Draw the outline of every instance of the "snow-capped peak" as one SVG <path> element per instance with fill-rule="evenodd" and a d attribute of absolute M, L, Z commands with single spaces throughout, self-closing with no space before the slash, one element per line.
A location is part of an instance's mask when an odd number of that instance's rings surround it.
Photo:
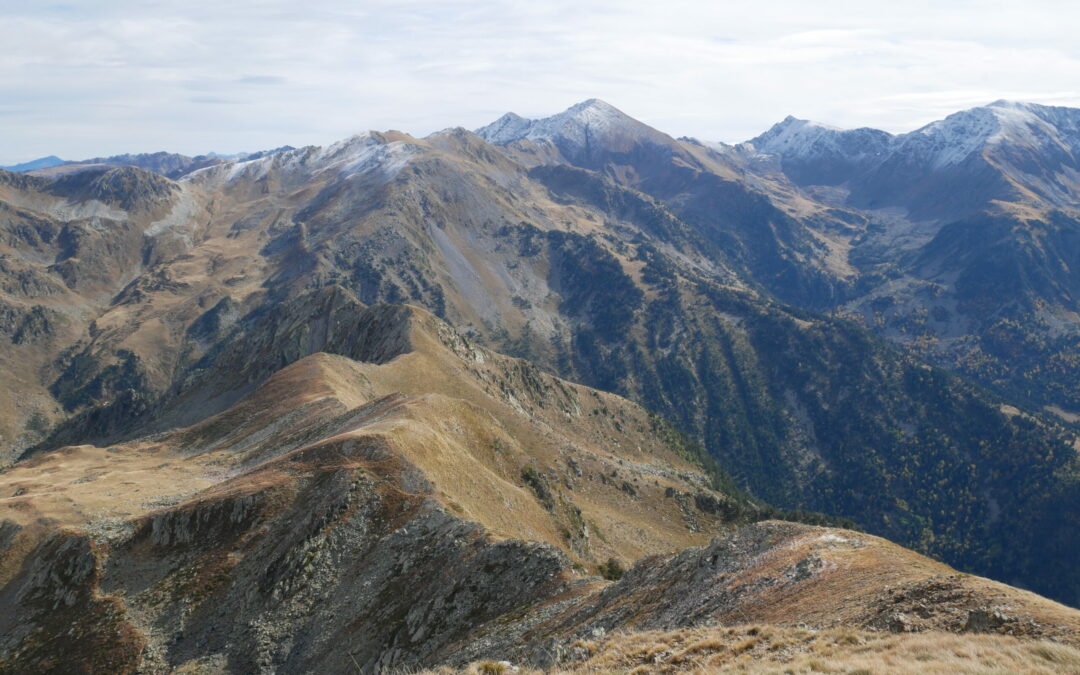
<path fill-rule="evenodd" d="M 939 169 L 957 165 L 972 156 L 998 145 L 1020 146 L 1034 149 L 1061 148 L 1068 150 L 1080 147 L 1080 110 L 1005 100 L 999 100 L 987 105 L 957 112 L 914 131 L 896 136 L 868 128 L 845 130 L 789 116 L 749 143 L 759 152 L 778 155 L 787 160 L 811 160 L 836 157 L 858 162 L 875 158 L 879 161 L 892 157 L 909 164 Z"/>
<path fill-rule="evenodd" d="M 764 133 L 749 142 L 757 152 L 779 155 L 787 159 L 806 159 L 826 157 L 853 160 L 880 155 L 889 143 L 891 136 L 885 132 L 867 128 L 848 130 L 817 122 L 795 118 L 790 115 Z"/>
<path fill-rule="evenodd" d="M 778 154 L 793 154 L 802 155 L 811 147 L 823 138 L 827 138 L 842 130 L 836 127 L 797 118 L 790 115 L 764 133 L 751 141 L 758 150 L 769 153 Z"/>
<path fill-rule="evenodd" d="M 583 121 L 595 121 L 607 119 L 625 118 L 630 119 L 625 114 L 610 104 L 602 100 L 595 98 L 591 98 L 573 105 L 565 111 L 553 117 L 571 117 Z"/>
<path fill-rule="evenodd" d="M 897 138 L 897 151 L 917 154 L 933 168 L 942 168 L 957 165 L 969 157 L 986 149 L 1004 145 L 1041 150 L 1056 148 L 1070 151 L 1080 147 L 1080 110 L 999 99 L 987 105 L 958 112 Z"/>
<path fill-rule="evenodd" d="M 491 124 L 477 129 L 476 133 L 490 142 L 503 144 L 518 140 L 547 140 L 563 145 L 585 147 L 591 139 L 609 138 L 614 135 L 627 136 L 663 135 L 626 115 L 613 106 L 601 100 L 593 98 L 576 104 L 561 113 L 541 119 L 531 120 L 512 113 L 507 113 Z"/>
<path fill-rule="evenodd" d="M 523 138 L 529 131 L 532 121 L 512 112 L 508 112 L 493 122 L 476 130 L 476 133 L 490 142 L 497 143 L 504 143 Z"/>
<path fill-rule="evenodd" d="M 797 118 L 789 114 L 784 120 L 776 126 L 784 128 L 804 128 L 819 129 L 827 131 L 842 132 L 846 130 L 842 128 L 811 120 L 806 120 Z"/>

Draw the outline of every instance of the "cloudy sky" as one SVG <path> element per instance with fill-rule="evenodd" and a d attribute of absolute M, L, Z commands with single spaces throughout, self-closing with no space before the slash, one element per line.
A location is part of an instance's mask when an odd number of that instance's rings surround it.
<path fill-rule="evenodd" d="M 725 141 L 746 140 L 788 114 L 844 126 L 874 126 L 892 131 L 909 130 L 958 109 L 1005 98 L 1080 106 L 1080 3 L 1050 0 L 897 2 L 826 0 L 727 2 L 720 0 L 545 0 L 488 2 L 455 0 L 69 0 L 0 0 L 0 165 L 52 154 L 72 158 L 163 149 L 190 154 L 252 150 L 283 145 L 323 144 L 366 129 L 401 129 L 419 136 L 449 126 L 479 127 L 509 109 L 529 117 L 556 112 L 582 99 L 598 97 L 669 133 Z"/>

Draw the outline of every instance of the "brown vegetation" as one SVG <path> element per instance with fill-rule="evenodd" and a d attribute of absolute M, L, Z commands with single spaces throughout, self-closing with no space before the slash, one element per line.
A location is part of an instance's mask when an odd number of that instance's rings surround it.
<path fill-rule="evenodd" d="M 935 632 L 899 635 L 839 628 L 820 631 L 764 625 L 688 629 L 676 631 L 616 634 L 602 640 L 575 644 L 576 659 L 544 672 L 572 674 L 635 673 L 704 673 L 727 672 L 793 674 L 814 673 L 934 675 L 1019 673 L 1045 675 L 1080 672 L 1080 649 L 1045 640 L 1025 642 L 1007 636 L 959 635 Z M 447 668 L 427 672 L 448 675 L 455 673 L 487 673 L 487 661 L 458 670 Z M 539 671 L 503 665 L 501 672 L 513 671 L 525 675 Z"/>

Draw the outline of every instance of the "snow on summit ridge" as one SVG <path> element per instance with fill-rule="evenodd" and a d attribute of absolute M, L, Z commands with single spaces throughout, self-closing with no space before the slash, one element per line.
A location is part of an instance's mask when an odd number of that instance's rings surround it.
<path fill-rule="evenodd" d="M 910 132 L 894 136 L 883 131 L 867 128 L 846 130 L 789 116 L 750 142 L 757 151 L 797 160 L 843 155 L 852 160 L 903 155 L 934 169 L 954 166 L 989 147 L 1008 144 L 1036 149 L 1057 148 L 1080 148 L 1080 110 L 1001 99 L 986 105 L 957 112 Z"/>
<path fill-rule="evenodd" d="M 490 142 L 497 143 L 504 143 L 523 138 L 529 133 L 532 121 L 512 112 L 508 112 L 493 122 L 476 130 L 476 133 Z"/>
<path fill-rule="evenodd" d="M 821 123 L 800 119 L 789 116 L 749 142 L 756 151 L 795 160 L 828 159 L 851 161 L 859 161 L 879 156 L 886 151 L 893 137 L 886 132 L 870 128 L 844 129 Z"/>
<path fill-rule="evenodd" d="M 934 169 L 953 166 L 988 147 L 1006 144 L 1036 149 L 1056 146 L 1071 148 L 1080 147 L 1080 110 L 999 99 L 987 105 L 957 112 L 914 131 L 897 137 L 896 151 L 921 154 Z"/>
<path fill-rule="evenodd" d="M 541 119 L 528 119 L 513 113 L 507 113 L 492 123 L 476 130 L 476 133 L 490 142 L 503 144 L 518 140 L 551 141 L 559 145 L 579 149 L 587 147 L 592 139 L 604 139 L 634 137 L 639 138 L 664 135 L 627 115 L 610 104 L 599 99 L 592 98 L 576 104 L 560 113 Z"/>
<path fill-rule="evenodd" d="M 338 141 L 326 146 L 308 146 L 275 152 L 252 158 L 200 169 L 185 176 L 184 181 L 211 180 L 235 181 L 240 179 L 259 180 L 274 172 L 307 179 L 322 174 L 334 175 L 343 178 L 364 175 L 379 175 L 386 182 L 397 175 L 415 154 L 415 146 L 393 133 L 365 132 Z"/>

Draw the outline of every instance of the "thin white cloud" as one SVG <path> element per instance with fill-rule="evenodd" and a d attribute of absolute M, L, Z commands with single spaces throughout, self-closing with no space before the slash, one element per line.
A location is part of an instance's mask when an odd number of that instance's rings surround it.
<path fill-rule="evenodd" d="M 162 149 L 189 153 L 251 150 L 285 144 L 325 143 L 368 128 L 398 128 L 420 135 L 449 126 L 477 127 L 509 109 L 528 116 L 552 113 L 583 98 L 599 97 L 672 134 L 731 141 L 747 139 L 789 113 L 842 126 L 875 126 L 892 131 L 909 130 L 961 108 L 1007 98 L 1080 106 L 1080 44 L 1074 38 L 1080 6 L 1047 0 L 1026 3 L 916 0 L 904 4 L 865 0 L 738 2 L 611 0 L 486 1 L 456 0 L 273 0 L 234 2 L 215 0 L 84 0 L 66 5 L 0 0 L 0 44 L 0 164 L 53 154 L 71 158 Z"/>

